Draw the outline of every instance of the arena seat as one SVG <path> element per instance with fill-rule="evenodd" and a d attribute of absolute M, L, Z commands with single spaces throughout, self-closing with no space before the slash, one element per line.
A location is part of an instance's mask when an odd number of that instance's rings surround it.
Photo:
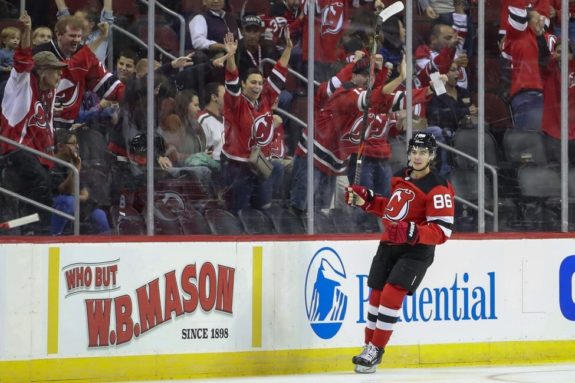
<path fill-rule="evenodd" d="M 145 222 L 142 216 L 138 211 L 131 207 L 120 208 L 113 205 L 110 210 L 112 229 L 116 235 L 145 235 L 147 231 Z"/>
<path fill-rule="evenodd" d="M 522 214 L 523 230 L 528 231 L 559 231 L 561 227 L 560 201 L 561 189 L 561 182 L 559 168 L 554 165 L 525 164 L 520 166 L 517 172 L 518 183 L 520 192 L 520 205 L 522 209 Z"/>
<path fill-rule="evenodd" d="M 485 57 L 485 89 L 489 91 L 497 91 L 501 85 L 500 83 L 501 73 L 501 59 L 498 57 Z M 486 107 L 486 111 L 489 111 L 489 115 L 491 113 L 490 109 Z"/>
<path fill-rule="evenodd" d="M 314 233 L 319 234 L 332 234 L 338 232 L 336 226 L 330 216 L 321 210 L 316 210 L 314 217 Z M 307 219 L 302 219 L 302 222 L 306 231 L 308 226 L 307 223 Z"/>
<path fill-rule="evenodd" d="M 269 216 L 268 216 L 262 211 L 257 209 L 251 208 L 245 208 L 238 211 L 238 217 L 243 226 L 243 228 L 246 234 L 274 234 L 275 232 L 273 224 Z"/>
<path fill-rule="evenodd" d="M 216 195 L 214 187 L 208 177 L 203 177 L 202 175 L 195 172 L 186 172 L 175 178 L 169 177 L 162 179 L 156 180 L 156 191 L 173 191 L 178 193 L 187 200 L 191 200 L 195 201 L 215 199 Z"/>
<path fill-rule="evenodd" d="M 181 3 L 181 12 L 185 15 L 194 15 L 201 12 L 204 8 L 202 2 L 197 0 L 182 0 Z"/>
<path fill-rule="evenodd" d="M 393 138 L 389 138 L 388 141 L 391 147 L 391 157 L 389 161 L 393 173 L 401 169 L 407 165 L 407 148 L 405 138 L 401 137 L 397 137 Z"/>
<path fill-rule="evenodd" d="M 167 206 L 161 201 L 155 201 L 154 208 L 154 229 L 155 235 L 178 235 L 183 234 L 178 216 Z M 146 217 L 145 210 L 143 213 L 144 217 Z"/>
<path fill-rule="evenodd" d="M 336 226 L 338 233 L 357 233 L 361 232 L 359 225 L 356 224 L 354 211 L 353 210 L 354 208 L 345 206 L 347 207 L 342 207 L 330 209 L 329 213 L 330 217 Z"/>
<path fill-rule="evenodd" d="M 3 18 L 5 19 L 0 19 L 0 31 L 5 28 L 8 27 L 14 27 L 23 30 L 23 24 L 17 19 L 7 18 Z"/>
<path fill-rule="evenodd" d="M 546 164 L 547 160 L 542 135 L 537 132 L 526 132 L 513 129 L 507 130 L 503 138 L 503 146 L 506 160 L 514 164 L 525 163 Z"/>
<path fill-rule="evenodd" d="M 359 225 L 360 229 L 362 233 L 379 233 L 383 232 L 384 228 L 382 223 L 381 218 L 376 215 L 366 212 L 358 208 L 356 219 Z"/>
<path fill-rule="evenodd" d="M 476 129 L 458 129 L 455 134 L 453 147 L 458 150 L 463 152 L 477 159 L 478 153 L 477 140 L 478 134 Z M 489 132 L 485 132 L 484 137 L 484 147 L 485 163 L 494 166 L 498 165 L 498 159 L 496 143 L 494 137 Z M 461 156 L 454 154 L 454 163 L 456 167 L 463 169 L 471 169 L 476 168 L 477 164 Z"/>
<path fill-rule="evenodd" d="M 478 200 L 478 186 L 477 171 L 456 168 L 452 170 L 449 176 L 450 181 L 454 189 L 456 195 L 472 203 L 477 204 Z M 485 206 L 487 209 L 491 209 L 493 205 L 493 198 L 491 177 L 484 177 L 485 185 L 485 191 L 486 197 Z"/>
<path fill-rule="evenodd" d="M 499 132 L 503 133 L 507 130 L 513 128 L 513 122 L 510 107 L 507 101 L 495 93 L 489 92 L 485 92 L 485 120 L 489 125 L 492 132 Z"/>
<path fill-rule="evenodd" d="M 228 3 L 229 11 L 239 17 L 243 14 L 265 15 L 269 14 L 270 3 L 269 1 L 253 0 L 228 0 L 227 3 Z"/>
<path fill-rule="evenodd" d="M 568 196 L 569 206 L 568 213 L 569 231 L 575 231 L 575 168 L 569 168 L 568 177 Z"/>
<path fill-rule="evenodd" d="M 301 219 L 293 212 L 289 209 L 283 208 L 277 205 L 274 205 L 265 211 L 271 219 L 275 229 L 278 234 L 305 234 L 305 229 Z"/>
<path fill-rule="evenodd" d="M 137 0 L 123 0 L 119 1 L 113 1 L 113 7 L 114 16 L 126 16 L 134 17 L 139 14 L 140 14 L 140 10 L 137 3 Z"/>
<path fill-rule="evenodd" d="M 184 213 L 178 215 L 178 219 L 179 221 L 184 235 L 206 235 L 213 234 L 208 223 L 202 214 L 198 211 L 192 208 L 187 207 Z"/>
<path fill-rule="evenodd" d="M 573 167 L 569 169 L 568 176 L 568 194 L 569 198 L 573 198 L 575 202 L 575 167 L 574 169 Z"/>
<path fill-rule="evenodd" d="M 477 205 L 479 197 L 478 192 L 478 187 L 477 170 L 454 168 L 449 175 L 449 179 L 455 191 L 455 195 L 470 203 Z M 461 202 L 455 203 L 455 223 L 454 230 L 461 232 L 477 232 L 477 217 L 478 213 L 476 209 Z M 485 209 L 492 210 L 494 204 L 492 188 L 492 178 L 490 174 L 484 177 L 485 191 Z M 513 212 L 513 205 L 509 200 L 505 200 L 505 209 L 506 214 L 502 214 L 502 210 L 500 206 L 499 221 L 500 226 L 510 218 L 503 215 L 510 216 Z M 485 222 L 487 230 L 492 230 L 493 224 L 493 218 L 485 214 Z"/>
<path fill-rule="evenodd" d="M 237 217 L 230 212 L 226 210 L 222 209 L 208 209 L 204 211 L 204 216 L 213 234 L 220 235 L 240 235 L 244 233 L 241 223 Z"/>
<path fill-rule="evenodd" d="M 156 44 L 169 53 L 175 56 L 179 56 L 179 38 L 176 32 L 168 25 L 164 24 L 166 22 L 163 18 L 159 19 L 157 17 L 155 25 L 155 40 Z M 148 35 L 148 26 L 147 15 L 139 15 L 131 26 L 130 31 L 140 38 L 143 41 L 147 43 Z"/>
<path fill-rule="evenodd" d="M 84 10 L 97 11 L 101 10 L 102 7 L 98 0 L 66 0 L 66 4 L 72 14 L 79 10 Z M 127 2 L 126 0 L 122 0 L 121 2 Z M 120 2 L 119 0 L 115 2 Z"/>
<path fill-rule="evenodd" d="M 545 198 L 560 198 L 560 187 L 561 183 L 558 168 L 555 166 L 547 165 L 527 164 L 521 166 L 518 170 L 518 181 L 522 197 Z"/>

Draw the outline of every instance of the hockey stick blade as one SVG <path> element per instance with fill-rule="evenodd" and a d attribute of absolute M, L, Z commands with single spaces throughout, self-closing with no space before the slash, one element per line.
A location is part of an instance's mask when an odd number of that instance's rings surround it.
<path fill-rule="evenodd" d="M 0 228 L 6 229 L 10 229 L 21 226 L 31 223 L 39 221 L 39 216 L 36 212 L 34 214 L 23 217 L 0 223 Z"/>
<path fill-rule="evenodd" d="M 387 7 L 385 7 L 378 15 L 381 19 L 383 23 L 391 17 L 403 11 L 404 9 L 404 5 L 402 1 L 397 1 L 392 4 Z"/>

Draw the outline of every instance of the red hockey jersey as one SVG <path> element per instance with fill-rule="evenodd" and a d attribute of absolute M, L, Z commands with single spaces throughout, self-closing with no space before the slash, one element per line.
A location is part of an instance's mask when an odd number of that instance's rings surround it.
<path fill-rule="evenodd" d="M 513 6 L 513 2 L 517 2 L 517 0 L 510 0 L 511 4 L 509 8 L 509 20 L 506 37 L 502 47 L 502 55 L 511 61 L 512 65 L 512 77 L 510 95 L 512 97 L 519 92 L 523 90 L 538 90 L 542 91 L 543 85 L 539 63 L 539 49 L 535 32 L 528 25 L 528 17 L 526 9 L 519 8 Z M 547 42 L 547 50 L 552 51 L 557 40 L 555 36 L 545 33 L 545 37 Z"/>
<path fill-rule="evenodd" d="M 342 140 L 350 133 L 356 119 L 361 116 L 366 106 L 366 90 L 353 87 L 353 83 L 348 83 L 336 90 L 323 107 L 318 110 L 315 115 L 314 146 L 314 163 L 323 173 L 337 175 L 344 174 L 347 168 L 347 160 L 352 149 L 350 148 L 351 142 Z M 374 105 L 379 110 L 388 110 L 393 99 L 392 95 L 383 95 L 381 86 L 376 88 L 371 92 L 370 105 Z M 303 133 L 296 150 L 296 155 L 304 156 L 307 151 L 307 128 Z"/>
<path fill-rule="evenodd" d="M 296 8 L 290 8 L 283 2 L 276 2 L 271 6 L 269 15 L 262 15 L 260 16 L 265 26 L 265 38 L 273 41 L 276 45 L 280 46 L 285 34 L 286 28 L 289 29 L 291 39 L 295 44 L 300 41 L 303 24 L 303 18 L 300 17 L 302 10 L 299 4 Z"/>
<path fill-rule="evenodd" d="M 391 182 L 391 197 L 387 198 L 377 195 L 371 204 L 367 211 L 376 214 L 385 220 L 415 222 L 419 233 L 418 244 L 435 245 L 444 243 L 450 238 L 454 222 L 454 191 L 449 181 L 433 171 L 421 179 L 411 179 L 409 176 L 410 168 L 405 168 L 393 176 Z M 388 241 L 387 231 L 382 234 L 382 241 Z"/>
<path fill-rule="evenodd" d="M 499 34 L 504 35 L 508 32 L 509 24 L 509 6 L 516 7 L 522 9 L 529 7 L 533 8 L 540 14 L 546 18 L 545 23 L 548 27 L 550 20 L 550 14 L 551 0 L 502 0 L 500 7 L 500 13 Z"/>
<path fill-rule="evenodd" d="M 458 46 L 453 48 L 445 47 L 439 51 L 434 50 L 429 46 L 424 44 L 417 47 L 415 52 L 416 66 L 416 75 L 419 82 L 420 86 L 427 86 L 430 81 L 430 74 L 434 72 L 438 72 L 442 74 L 447 74 L 453 61 L 458 56 L 459 52 L 463 52 L 463 43 L 458 43 Z M 463 41 L 467 38 L 467 15 L 463 14 L 453 13 L 453 22 L 452 29 L 456 32 L 459 39 Z M 468 78 L 466 68 L 460 67 L 458 71 L 457 85 L 466 89 L 468 88 Z"/>
<path fill-rule="evenodd" d="M 348 11 L 350 0 L 305 0 L 302 5 L 305 14 L 307 17 L 308 8 L 307 1 L 314 1 L 316 10 L 315 19 L 315 60 L 319 62 L 330 63 L 338 62 L 338 49 L 340 41 L 349 23 Z M 303 60 L 307 61 L 309 34 L 307 18 L 303 20 L 303 31 L 302 44 Z"/>
<path fill-rule="evenodd" d="M 16 48 L 14 56 L 14 66 L 10 77 L 6 84 L 2 106 L 2 112 L 0 130 L 0 135 L 42 152 L 53 155 L 54 147 L 54 133 L 52 123 L 52 113 L 54 106 L 55 94 L 54 90 L 44 91 L 39 90 L 37 78 L 31 74 L 34 65 L 31 49 Z M 2 142 L 0 147 L 2 154 L 9 153 L 18 149 Z M 39 161 L 44 165 L 51 167 L 53 162 L 38 156 Z"/>
<path fill-rule="evenodd" d="M 328 81 L 321 84 L 315 95 L 314 164 L 324 173 L 334 175 L 344 174 L 347 168 L 347 162 L 350 154 L 356 152 L 363 125 L 363 112 L 367 104 L 366 99 L 367 91 L 353 86 L 351 82 L 342 83 L 351 78 L 354 63 L 350 63 Z M 376 75 L 377 86 L 372 90 L 369 102 L 370 108 L 369 126 L 379 114 L 405 109 L 405 91 L 399 90 L 389 95 L 382 93 L 383 84 L 388 75 L 385 68 Z M 370 140 L 369 144 L 371 153 L 375 157 L 387 158 L 385 153 L 375 155 L 377 150 L 383 150 L 387 149 L 385 126 L 377 123 L 367 133 L 366 138 Z M 413 90 L 413 104 L 422 105 L 426 102 L 429 87 Z M 296 149 L 296 155 L 305 156 L 307 152 L 307 129 L 305 129 Z"/>
<path fill-rule="evenodd" d="M 256 145 L 263 147 L 267 146 L 274 139 L 273 118 L 272 107 L 285 83 L 287 68 L 281 66 L 278 62 L 274 67 L 269 77 L 265 80 L 262 92 L 258 101 L 254 103 L 242 95 L 238 71 L 231 72 L 226 71 L 225 85 L 226 89 L 224 96 L 224 122 L 225 130 L 224 134 L 225 140 L 222 152 L 229 158 L 241 162 L 247 162 L 252 148 Z"/>
<path fill-rule="evenodd" d="M 68 67 L 64 68 L 61 79 L 56 92 L 56 100 L 57 106 L 62 109 L 55 111 L 54 122 L 66 125 L 72 124 L 78 116 L 82 103 L 85 92 L 91 90 L 101 98 L 120 101 L 123 97 L 124 93 L 124 84 L 120 82 L 116 76 L 106 70 L 88 46 L 84 46 L 81 48 L 68 59 L 61 53 L 56 44 L 52 41 L 38 47 L 35 52 L 46 50 L 53 52 L 60 60 L 67 63 Z"/>

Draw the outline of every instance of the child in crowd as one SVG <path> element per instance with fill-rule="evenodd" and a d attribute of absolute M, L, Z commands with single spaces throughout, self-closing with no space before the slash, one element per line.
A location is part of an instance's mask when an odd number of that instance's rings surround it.
<path fill-rule="evenodd" d="M 5 86 L 13 66 L 14 60 L 14 50 L 20 45 L 21 31 L 15 27 L 10 26 L 4 28 L 0 33 L 0 42 L 2 46 L 0 50 L 0 96 L 3 96 Z"/>
<path fill-rule="evenodd" d="M 73 172 L 68 168 L 62 165 L 56 164 L 50 171 L 52 187 L 53 203 L 54 208 L 71 215 L 74 215 L 74 201 Z M 80 214 L 81 220 L 86 220 L 91 224 L 90 232 L 101 234 L 111 234 L 110 227 L 106 213 L 95 204 L 90 198 L 90 191 L 81 185 L 80 194 Z M 75 135 L 70 130 L 59 129 L 56 134 L 56 151 L 55 156 L 60 159 L 75 165 L 79 172 L 81 171 L 81 165 L 82 161 L 79 154 L 79 150 L 78 141 Z M 53 213 L 51 221 L 51 235 L 61 235 L 67 233 L 66 229 L 70 227 L 69 220 Z"/>
<path fill-rule="evenodd" d="M 51 29 L 45 26 L 41 26 L 36 28 L 35 28 L 32 34 L 32 46 L 35 47 L 42 44 L 50 42 L 52 39 L 52 33 Z"/>

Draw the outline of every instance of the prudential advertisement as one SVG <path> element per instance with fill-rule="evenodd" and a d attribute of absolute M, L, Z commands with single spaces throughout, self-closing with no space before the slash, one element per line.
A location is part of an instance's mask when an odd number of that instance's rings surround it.
<path fill-rule="evenodd" d="M 400 311 L 400 318 L 389 344 L 395 345 L 522 340 L 542 340 L 559 338 L 568 330 L 575 336 L 575 326 L 566 319 L 575 320 L 575 306 L 573 290 L 573 276 L 575 272 L 575 257 L 567 258 L 560 267 L 561 253 L 551 256 L 547 248 L 545 257 L 527 256 L 519 250 L 506 249 L 500 241 L 484 241 L 480 246 L 470 246 L 470 242 L 455 241 L 436 248 L 435 260 L 417 291 L 412 295 L 406 297 Z M 285 252 L 288 258 L 275 257 L 272 261 L 276 263 L 275 285 L 284 283 L 290 294 L 281 294 L 286 315 L 281 318 L 275 330 L 285 335 L 278 343 L 287 348 L 300 347 L 348 347 L 362 344 L 370 289 L 367 282 L 371 261 L 377 250 L 378 241 L 348 242 L 306 243 L 295 245 Z M 545 324 L 545 328 L 529 325 L 534 320 Z M 541 280 L 553 280 L 557 283 L 542 286 Z M 295 261 L 295 252 L 302 258 Z M 559 269 L 562 281 L 559 287 Z M 538 246 L 531 242 L 531 249 Z"/>

